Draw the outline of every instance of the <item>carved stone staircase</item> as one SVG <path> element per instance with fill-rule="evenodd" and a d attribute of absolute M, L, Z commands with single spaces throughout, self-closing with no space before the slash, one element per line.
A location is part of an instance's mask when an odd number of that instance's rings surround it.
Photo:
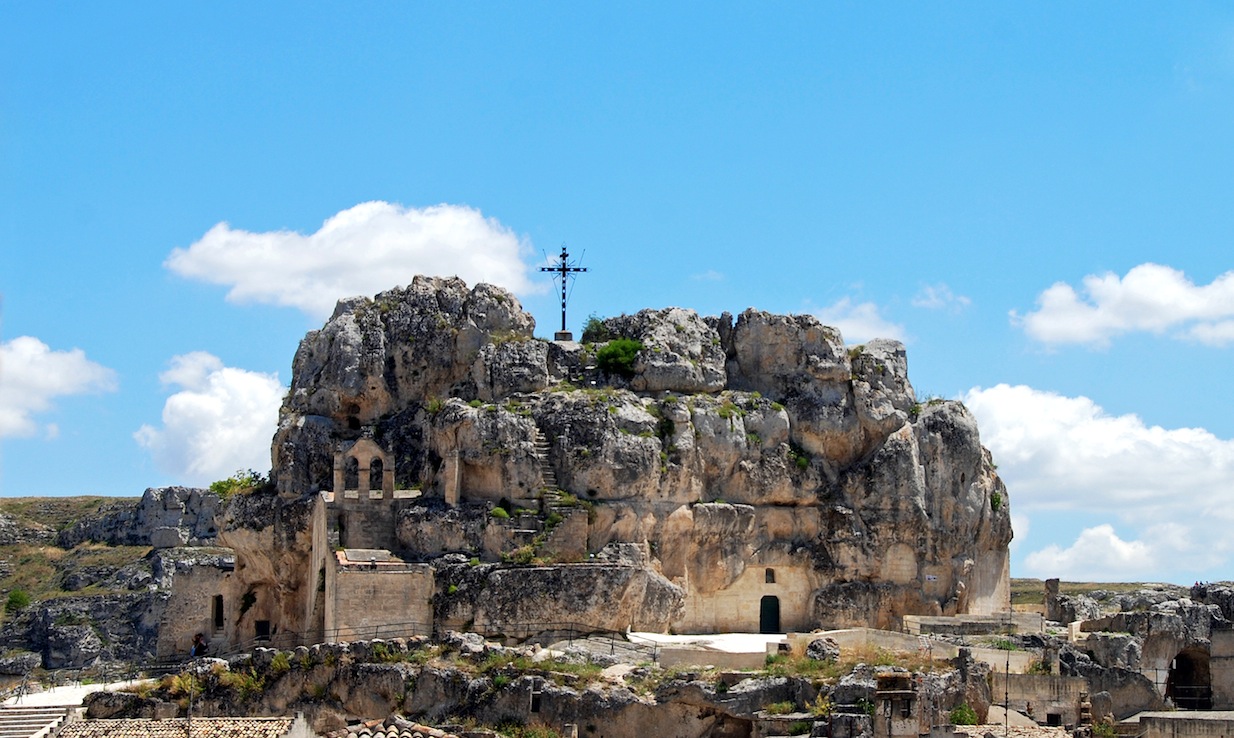
<path fill-rule="evenodd" d="M 542 503 L 546 509 L 554 506 L 560 499 L 561 495 L 554 470 L 549 459 L 550 443 L 544 437 L 539 428 L 535 427 L 533 438 L 534 446 L 534 453 L 539 462 L 541 475 L 541 497 Z"/>
<path fill-rule="evenodd" d="M 38 738 L 51 735 L 67 719 L 68 707 L 10 706 L 0 707 L 0 738 Z"/>

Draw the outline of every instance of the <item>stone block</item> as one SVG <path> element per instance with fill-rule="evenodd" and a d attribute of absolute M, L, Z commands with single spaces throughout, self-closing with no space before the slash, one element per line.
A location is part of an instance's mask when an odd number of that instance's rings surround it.
<path fill-rule="evenodd" d="M 151 533 L 151 546 L 155 548 L 168 548 L 186 545 L 189 539 L 188 533 L 179 527 L 163 526 L 154 529 Z"/>

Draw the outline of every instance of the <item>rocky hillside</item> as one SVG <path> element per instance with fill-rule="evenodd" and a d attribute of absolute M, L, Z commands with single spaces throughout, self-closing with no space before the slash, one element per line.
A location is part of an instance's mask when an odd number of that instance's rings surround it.
<path fill-rule="evenodd" d="M 5 603 L 0 645 L 11 657 L 0 661 L 0 673 L 24 673 L 35 667 L 55 668 L 88 666 L 100 660 L 144 660 L 152 649 L 159 609 L 171 584 L 177 564 L 209 553 L 209 548 L 173 548 L 185 545 L 210 546 L 215 540 L 220 499 L 205 490 L 174 487 L 148 489 L 141 498 L 83 497 L 47 498 L 7 498 L 0 501 L 0 600 Z"/>
<path fill-rule="evenodd" d="M 831 714 L 844 715 L 868 735 L 878 675 L 901 674 L 920 686 L 931 724 L 943 721 L 950 711 L 964 703 L 984 717 L 991 701 L 987 666 L 967 660 L 931 661 L 920 656 L 872 650 L 839 657 L 833 649 L 774 659 L 764 671 L 740 672 L 701 667 L 690 670 L 664 670 L 649 662 L 638 665 L 576 647 L 554 652 L 535 646 L 507 648 L 472 635 L 451 633 L 436 643 L 417 638 L 322 644 L 287 652 L 264 649 L 227 661 L 208 659 L 194 662 L 188 671 L 131 692 L 97 692 L 87 700 L 89 718 L 172 716 L 187 709 L 189 691 L 193 690 L 197 715 L 280 715 L 304 713 L 318 732 L 337 729 L 356 719 L 404 715 L 437 724 L 480 726 L 579 726 L 579 735 L 620 738 L 668 734 L 692 738 L 744 735 L 798 735 L 810 733 L 816 720 L 825 731 Z"/>

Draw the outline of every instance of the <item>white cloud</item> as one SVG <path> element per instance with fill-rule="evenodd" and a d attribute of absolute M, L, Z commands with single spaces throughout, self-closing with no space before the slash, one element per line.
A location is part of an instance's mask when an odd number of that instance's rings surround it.
<path fill-rule="evenodd" d="M 1109 543 L 1110 559 L 1093 559 L 1093 571 L 1114 572 L 1117 559 L 1142 564 L 1141 547 L 1148 547 L 1153 567 L 1197 568 L 1216 565 L 1234 556 L 1234 543 L 1228 540 L 1227 529 L 1234 521 L 1234 441 L 1217 437 L 1204 429 L 1148 427 L 1137 415 L 1110 415 L 1088 397 L 1069 397 L 1028 387 L 1001 384 L 988 389 L 974 388 L 963 399 L 977 418 L 984 444 L 990 449 L 1019 514 L 1032 513 L 1036 518 L 1078 513 L 1113 518 L 1137 531 L 1139 539 L 1115 545 L 1109 533 L 1094 527 L 1066 550 L 1055 543 L 1029 556 L 1030 566 L 1062 565 L 1082 559 L 1098 539 Z M 1050 530 L 1050 526 L 1037 525 L 1036 531 Z M 1034 573 L 1060 575 L 1039 569 Z M 1144 568 L 1137 576 L 1152 573 Z"/>
<path fill-rule="evenodd" d="M 952 312 L 959 312 L 965 309 L 971 304 L 971 299 L 965 296 L 954 294 L 947 284 L 941 283 L 933 285 L 924 285 L 911 302 L 914 307 L 937 310 L 946 309 Z"/>
<path fill-rule="evenodd" d="M 1058 282 L 1039 294 L 1036 310 L 1021 316 L 1015 311 L 1010 312 L 1013 323 L 1021 325 L 1032 338 L 1047 344 L 1074 343 L 1104 348 L 1114 336 L 1137 331 L 1158 334 L 1177 329 L 1177 336 L 1216 346 L 1225 346 L 1234 340 L 1234 272 L 1226 272 L 1206 286 L 1196 286 L 1181 271 L 1157 264 L 1147 263 L 1132 268 L 1122 279 L 1112 273 L 1086 276 L 1083 280 L 1083 297 L 1070 285 Z"/>
<path fill-rule="evenodd" d="M 28 336 L 22 336 L 0 344 L 0 438 L 37 435 L 41 429 L 34 416 L 51 409 L 55 398 L 88 393 L 115 391 L 117 385 L 115 372 L 86 358 L 85 353 L 79 349 L 56 351 L 38 339 Z M 61 432 L 57 424 L 48 424 L 42 427 L 42 434 L 49 439 L 54 438 Z"/>
<path fill-rule="evenodd" d="M 1053 544 L 1027 556 L 1026 565 L 1031 572 L 1039 576 L 1085 581 L 1137 581 L 1144 579 L 1144 574 L 1156 568 L 1156 554 L 1149 545 L 1141 541 L 1125 541 L 1118 537 L 1111 525 L 1103 524 L 1082 531 L 1075 542 L 1065 549 Z"/>
<path fill-rule="evenodd" d="M 176 248 L 164 265 L 182 277 L 231 286 L 226 299 L 238 303 L 258 302 L 295 307 L 317 318 L 327 318 L 339 298 L 371 294 L 411 281 L 414 275 L 457 276 L 472 284 L 483 281 L 498 284 L 520 294 L 539 290 L 539 286 L 531 281 L 523 257 L 530 249 L 510 228 L 470 207 L 445 204 L 423 208 L 407 208 L 380 200 L 353 206 L 327 219 L 319 230 L 309 235 L 284 230 L 256 233 L 232 228 L 221 222 L 186 249 Z"/>
<path fill-rule="evenodd" d="M 217 357 L 205 352 L 193 352 L 172 358 L 170 368 L 159 376 L 163 383 L 182 388 L 166 400 L 162 415 L 163 427 L 159 429 L 144 424 L 134 435 L 138 443 L 150 452 L 157 465 L 186 484 L 201 485 L 229 476 L 237 470 L 248 469 L 263 472 L 270 468 L 270 443 L 277 424 L 278 410 L 285 390 L 276 376 L 226 366 Z"/>
<path fill-rule="evenodd" d="M 875 338 L 883 338 L 903 340 L 906 334 L 903 326 L 891 322 L 883 318 L 877 305 L 871 302 L 854 303 L 849 297 L 844 297 L 827 307 L 814 311 L 814 315 L 826 325 L 837 327 L 847 343 L 858 343 Z"/>
<path fill-rule="evenodd" d="M 703 272 L 691 275 L 691 279 L 695 281 L 719 282 L 724 280 L 725 278 L 724 274 L 713 269 L 710 269 Z"/>
<path fill-rule="evenodd" d="M 1018 511 L 1010 513 L 1011 522 L 1014 535 L 1009 547 L 1012 552 L 1016 551 L 1024 544 L 1028 537 L 1031 527 L 1031 522 L 1029 516 Z"/>

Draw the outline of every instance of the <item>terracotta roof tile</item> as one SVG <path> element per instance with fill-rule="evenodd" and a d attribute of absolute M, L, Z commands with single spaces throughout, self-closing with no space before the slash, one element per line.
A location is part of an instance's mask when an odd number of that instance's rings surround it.
<path fill-rule="evenodd" d="M 389 718 L 385 720 L 373 720 L 339 729 L 327 734 L 327 738 L 458 738 L 458 736 L 432 727 L 396 718 Z"/>
<path fill-rule="evenodd" d="M 59 734 L 59 738 L 185 738 L 188 734 L 185 718 L 161 720 L 147 719 L 106 719 L 77 721 L 65 725 Z M 269 718 L 195 717 L 192 721 L 192 738 L 281 738 L 290 730 L 293 723 L 293 718 Z"/>

